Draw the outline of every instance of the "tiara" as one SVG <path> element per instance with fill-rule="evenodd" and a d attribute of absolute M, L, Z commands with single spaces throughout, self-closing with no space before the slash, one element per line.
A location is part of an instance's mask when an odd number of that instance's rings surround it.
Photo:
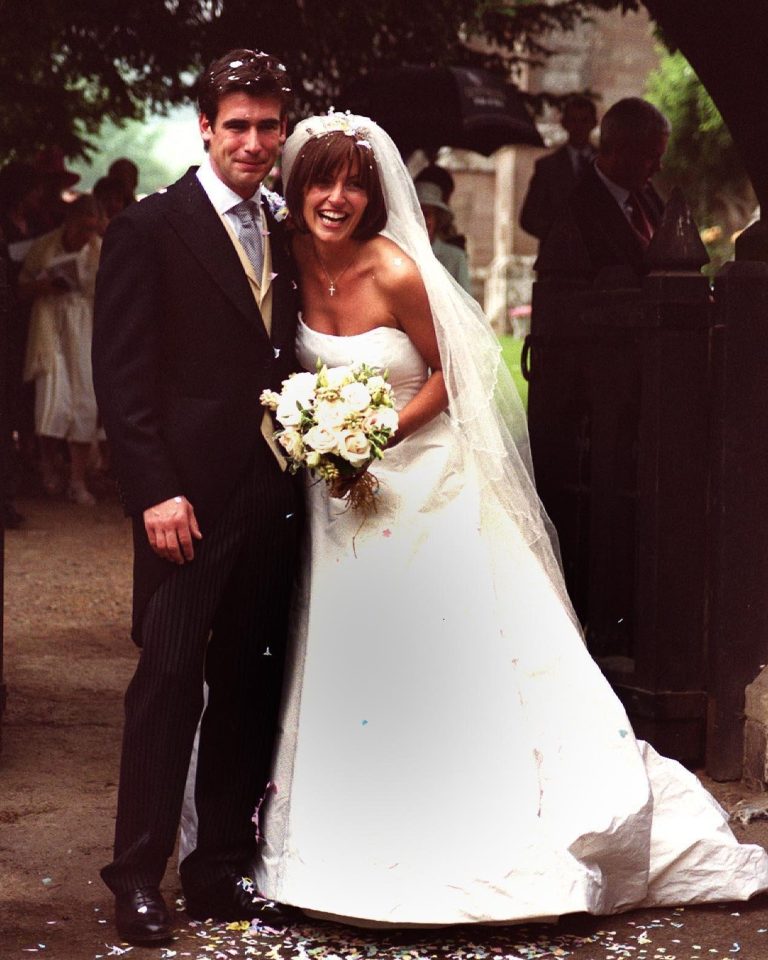
<path fill-rule="evenodd" d="M 354 115 L 349 111 L 337 112 L 331 107 L 328 114 L 311 118 L 310 122 L 305 125 L 304 131 L 308 138 L 323 136 L 335 132 L 340 132 L 347 136 L 355 138 L 359 145 L 372 149 L 370 142 L 367 138 L 370 132 L 364 125 L 365 118 Z"/>

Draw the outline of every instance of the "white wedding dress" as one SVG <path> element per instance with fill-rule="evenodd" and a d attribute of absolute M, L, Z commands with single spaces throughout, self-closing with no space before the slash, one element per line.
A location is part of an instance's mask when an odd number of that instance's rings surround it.
<path fill-rule="evenodd" d="M 761 848 L 737 843 L 720 808 L 691 773 L 636 741 L 622 707 L 593 661 L 554 586 L 509 516 L 479 494 L 480 486 L 462 454 L 463 433 L 444 414 L 393 448 L 372 468 L 380 483 L 376 513 L 363 520 L 316 483 L 309 493 L 310 556 L 289 676 L 272 792 L 262 812 L 263 856 L 255 881 L 266 897 L 352 921 L 420 925 L 520 921 L 582 911 L 605 914 L 637 907 L 747 898 L 768 886 L 768 858 Z M 399 408 L 413 396 L 428 374 L 422 359 L 404 332 L 383 327 L 350 338 L 321 334 L 302 324 L 297 345 L 301 364 L 313 371 L 318 356 L 330 366 L 360 361 L 388 370 Z"/>

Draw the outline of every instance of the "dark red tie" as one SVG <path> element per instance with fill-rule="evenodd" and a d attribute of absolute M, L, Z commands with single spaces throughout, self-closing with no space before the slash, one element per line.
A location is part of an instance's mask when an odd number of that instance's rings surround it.
<path fill-rule="evenodd" d="M 633 227 L 640 237 L 644 247 L 647 247 L 653 235 L 653 226 L 644 211 L 642 201 L 637 193 L 631 193 L 628 198 L 628 202 L 631 210 L 631 222 Z"/>

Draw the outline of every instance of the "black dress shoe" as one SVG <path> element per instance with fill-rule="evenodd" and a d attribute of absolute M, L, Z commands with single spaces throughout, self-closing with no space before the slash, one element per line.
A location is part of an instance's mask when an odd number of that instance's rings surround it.
<path fill-rule="evenodd" d="M 170 918 L 163 898 L 157 887 L 147 887 L 116 895 L 115 916 L 117 931 L 120 937 L 125 941 L 132 944 L 154 944 L 170 940 L 173 934 Z"/>
<path fill-rule="evenodd" d="M 192 919 L 204 921 L 208 919 L 223 922 L 231 922 L 241 920 L 257 920 L 269 926 L 284 927 L 301 919 L 302 915 L 298 909 L 262 898 L 256 891 L 251 882 L 239 877 L 226 877 L 204 892 L 186 896 L 186 912 Z"/>

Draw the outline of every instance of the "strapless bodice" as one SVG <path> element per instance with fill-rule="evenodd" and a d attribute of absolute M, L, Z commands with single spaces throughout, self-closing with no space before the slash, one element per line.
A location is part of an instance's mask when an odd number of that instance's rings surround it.
<path fill-rule="evenodd" d="M 349 336 L 339 336 L 318 332 L 300 321 L 297 336 L 297 357 L 304 368 L 314 373 L 318 357 L 329 367 L 363 362 L 373 367 L 388 371 L 388 377 L 393 389 L 396 409 L 401 409 L 416 393 L 428 377 L 428 369 L 423 359 L 405 332 L 391 327 L 378 327 L 360 334 Z"/>

